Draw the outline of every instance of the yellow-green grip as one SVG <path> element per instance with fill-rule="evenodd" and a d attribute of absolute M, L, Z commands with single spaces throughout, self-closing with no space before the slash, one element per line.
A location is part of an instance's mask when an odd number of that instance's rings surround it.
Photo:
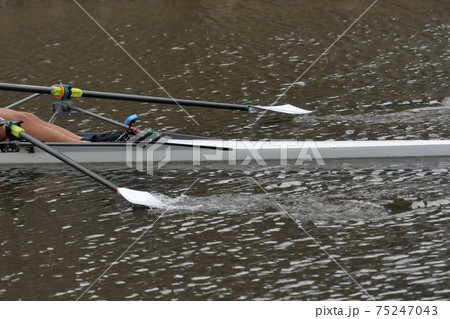
<path fill-rule="evenodd" d="M 10 130 L 11 134 L 18 138 L 20 138 L 20 132 L 24 131 L 25 130 L 18 125 L 13 124 L 11 125 L 10 126 Z"/>

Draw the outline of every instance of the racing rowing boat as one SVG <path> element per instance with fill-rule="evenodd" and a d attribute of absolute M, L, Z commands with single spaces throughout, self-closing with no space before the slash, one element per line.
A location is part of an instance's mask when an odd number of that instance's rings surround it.
<path fill-rule="evenodd" d="M 158 138 L 149 142 L 133 143 L 106 142 L 92 143 L 46 143 L 52 148 L 63 153 L 79 163 L 123 163 L 137 165 L 176 162 L 182 162 L 193 165 L 200 165 L 207 162 L 223 162 L 233 165 L 245 165 L 253 163 L 263 165 L 269 162 L 277 164 L 301 164 L 305 161 L 315 161 L 320 164 L 329 159 L 390 158 L 423 157 L 442 157 L 450 156 L 450 140 L 382 140 L 360 141 L 306 141 L 284 140 L 262 140 L 258 141 L 210 139 L 180 134 L 162 133 Z M 0 163 L 4 164 L 31 163 L 50 163 L 59 162 L 56 158 L 27 142 L 0 142 Z"/>
<path fill-rule="evenodd" d="M 395 140 L 357 141 L 316 141 L 270 140 L 251 141 L 245 140 L 223 140 L 168 133 L 156 133 L 151 130 L 146 132 L 131 130 L 136 116 L 129 117 L 123 124 L 74 106 L 64 100 L 80 96 L 172 104 L 219 108 L 247 111 L 272 111 L 290 114 L 306 114 L 310 112 L 288 104 L 279 106 L 251 106 L 201 101 L 194 101 L 92 91 L 84 91 L 64 85 L 45 87 L 0 83 L 0 89 L 30 92 L 35 92 L 32 96 L 23 99 L 6 107 L 11 108 L 32 99 L 40 94 L 55 94 L 61 101 L 53 104 L 55 113 L 50 122 L 61 112 L 69 112 L 73 109 L 120 126 L 133 134 L 121 142 L 102 142 L 80 143 L 45 143 L 26 133 L 20 126 L 21 122 L 0 119 L 0 125 L 6 129 L 8 139 L 12 136 L 17 139 L 0 142 L 0 164 L 37 163 L 52 163 L 61 161 L 113 190 L 133 205 L 143 205 L 151 207 L 161 207 L 165 204 L 148 192 L 119 187 L 79 163 L 100 163 L 115 162 L 124 163 L 139 170 L 146 169 L 149 174 L 155 165 L 159 168 L 170 162 L 186 162 L 196 166 L 206 162 L 226 162 L 230 165 L 247 165 L 253 162 L 263 166 L 268 161 L 281 165 L 291 163 L 298 165 L 307 160 L 311 161 L 315 160 L 319 165 L 325 165 L 325 159 L 333 159 L 431 157 L 450 157 L 450 140 Z"/>

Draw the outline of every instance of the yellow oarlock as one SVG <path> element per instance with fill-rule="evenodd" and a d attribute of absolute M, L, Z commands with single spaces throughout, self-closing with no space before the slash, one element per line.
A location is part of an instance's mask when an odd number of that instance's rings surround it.
<path fill-rule="evenodd" d="M 17 124 L 10 123 L 10 133 L 14 136 L 18 138 L 20 138 L 20 133 L 25 130 Z"/>
<path fill-rule="evenodd" d="M 53 86 L 52 95 L 56 96 L 56 98 L 63 98 L 66 92 L 67 86 L 60 85 L 58 86 Z M 70 88 L 70 96 L 66 98 L 75 98 L 82 97 L 82 95 L 83 93 L 81 89 L 75 88 Z"/>

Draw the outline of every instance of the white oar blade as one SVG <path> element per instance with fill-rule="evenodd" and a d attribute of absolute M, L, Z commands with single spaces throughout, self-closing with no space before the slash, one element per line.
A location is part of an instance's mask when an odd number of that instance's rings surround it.
<path fill-rule="evenodd" d="M 139 191 L 126 188 L 118 188 L 117 191 L 120 195 L 122 195 L 125 199 L 133 204 L 151 207 L 163 207 L 164 205 L 162 202 L 148 192 L 143 191 Z"/>
<path fill-rule="evenodd" d="M 313 112 L 308 110 L 307 110 L 296 107 L 290 104 L 284 104 L 286 105 L 272 106 L 252 106 L 250 107 L 250 111 L 272 111 L 289 114 L 307 114 Z"/>

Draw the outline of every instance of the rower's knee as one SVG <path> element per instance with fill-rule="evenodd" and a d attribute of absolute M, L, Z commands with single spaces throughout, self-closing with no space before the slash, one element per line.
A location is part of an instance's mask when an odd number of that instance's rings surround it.
<path fill-rule="evenodd" d="M 22 113 L 23 120 L 24 122 L 28 120 L 29 121 L 34 122 L 41 121 L 41 119 L 35 115 L 31 113 L 26 112 L 22 112 L 23 114 Z"/>
<path fill-rule="evenodd" d="M 0 108 L 0 116 L 5 118 L 6 120 L 11 121 L 23 121 L 27 120 L 31 121 L 35 121 L 37 118 L 34 114 L 27 112 L 20 111 L 2 108 L 1 110 Z"/>
<path fill-rule="evenodd" d="M 22 111 L 14 111 L 15 114 L 14 115 L 15 119 L 13 120 L 18 121 L 22 121 L 25 123 L 35 123 L 42 120 L 37 117 L 37 116 L 31 113 Z"/>

